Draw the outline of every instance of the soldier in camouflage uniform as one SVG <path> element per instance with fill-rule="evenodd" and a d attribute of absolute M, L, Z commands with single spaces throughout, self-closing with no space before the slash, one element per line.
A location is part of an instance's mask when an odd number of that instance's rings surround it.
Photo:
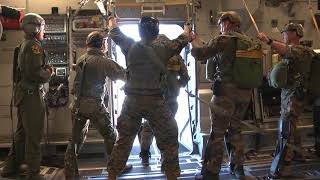
<path fill-rule="evenodd" d="M 180 174 L 178 155 L 178 128 L 172 112 L 169 110 L 168 102 L 163 99 L 163 88 L 160 86 L 165 82 L 165 77 L 166 65 L 171 57 L 179 54 L 182 48 L 186 46 L 191 38 L 190 28 L 186 27 L 185 32 L 176 39 L 167 42 L 163 44 L 155 41 L 159 31 L 159 23 L 157 19 L 150 17 L 142 17 L 139 23 L 139 32 L 142 40 L 136 43 L 121 32 L 115 18 L 111 18 L 109 21 L 110 36 L 115 43 L 120 46 L 126 58 L 127 70 L 127 79 L 124 90 L 126 95 L 120 116 L 117 121 L 117 129 L 119 133 L 119 137 L 117 140 L 112 152 L 111 158 L 108 164 L 108 168 L 109 180 L 117 179 L 117 177 L 127 161 L 136 135 L 141 126 L 141 118 L 147 119 L 153 131 L 159 148 L 164 158 L 164 169 L 167 179 L 172 180 L 176 179 Z"/>
<path fill-rule="evenodd" d="M 87 52 L 78 59 L 76 67 L 76 76 L 74 82 L 74 86 L 71 92 L 75 97 L 72 109 L 73 122 L 72 137 L 65 153 L 65 166 L 64 170 L 66 179 L 69 180 L 78 179 L 78 175 L 77 156 L 85 140 L 88 131 L 89 123 L 92 122 L 95 127 L 104 139 L 104 143 L 105 145 L 107 158 L 109 158 L 116 139 L 116 134 L 111 123 L 109 114 L 105 106 L 109 103 L 104 101 L 108 95 L 106 83 L 108 77 L 112 80 L 125 79 L 125 70 L 115 62 L 105 56 L 104 51 L 106 50 L 105 41 L 105 36 L 96 30 L 88 35 L 86 42 L 87 48 Z M 127 168 L 132 168 L 128 166 Z"/>
<path fill-rule="evenodd" d="M 45 110 L 45 106 L 43 96 L 42 85 L 50 80 L 50 76 L 54 75 L 54 70 L 52 67 L 45 65 L 44 51 L 40 41 L 42 41 L 44 37 L 44 32 L 45 22 L 43 18 L 37 14 L 29 13 L 24 18 L 22 24 L 22 28 L 25 34 L 25 40 L 20 45 L 20 49 L 18 55 L 18 62 L 17 67 L 14 68 L 14 76 L 19 78 L 14 80 L 14 104 L 17 108 L 18 121 L 13 143 L 4 167 L 1 174 L 2 177 L 6 177 L 18 174 L 20 165 L 25 162 L 28 166 L 26 180 L 36 180 L 43 179 L 43 177 L 39 175 L 40 169 L 40 142 L 43 134 L 43 130 Z"/>
<path fill-rule="evenodd" d="M 223 157 L 224 143 L 224 136 L 227 131 L 228 133 L 231 146 L 230 149 L 230 169 L 231 173 L 235 174 L 237 178 L 244 179 L 244 171 L 243 167 L 244 159 L 244 152 L 241 137 L 241 133 L 240 120 L 243 119 L 251 98 L 251 89 L 239 88 L 233 81 L 232 63 L 234 60 L 235 54 L 235 50 L 245 50 L 259 47 L 259 45 L 247 36 L 240 32 L 240 16 L 234 11 L 223 12 L 218 22 L 220 26 L 221 35 L 216 37 L 206 44 L 196 37 L 192 44 L 193 48 L 191 51 L 192 55 L 198 60 L 205 61 L 210 58 L 215 57 L 210 62 L 212 67 L 211 71 L 215 72 L 213 77 L 209 78 L 213 80 L 213 85 L 212 89 L 214 94 L 211 100 L 211 115 L 212 127 L 210 137 L 206 146 L 202 170 L 201 174 L 196 174 L 196 179 L 207 179 L 205 180 L 219 179 L 219 174 Z M 220 109 L 225 112 L 215 110 Z M 232 116 L 236 118 L 231 118 Z"/>
<path fill-rule="evenodd" d="M 166 95 L 165 95 L 167 102 L 168 100 L 169 107 L 175 117 L 175 115 L 178 109 L 177 97 L 179 96 L 180 88 L 186 86 L 190 78 L 189 79 L 188 71 L 183 59 L 180 55 L 177 55 L 172 57 L 169 61 L 167 65 L 167 86 Z M 153 138 L 153 133 L 151 128 L 147 121 L 144 121 L 138 135 L 139 135 L 139 140 L 141 148 L 140 157 L 144 166 L 148 166 L 149 164 L 149 158 L 151 157 L 150 148 Z M 164 35 L 159 35 L 156 41 L 169 41 L 169 39 Z"/>
<path fill-rule="evenodd" d="M 307 78 L 300 70 L 299 63 L 305 64 L 309 62 L 313 55 L 312 50 L 301 45 L 299 41 L 303 36 L 303 28 L 300 24 L 290 23 L 285 26 L 281 32 L 282 32 L 284 42 L 274 41 L 263 32 L 259 33 L 258 38 L 269 45 L 278 52 L 282 59 L 284 61 L 289 63 L 288 80 L 287 78 L 288 88 L 283 88 L 281 94 L 281 115 L 279 123 L 279 132 L 278 143 L 276 152 L 276 156 L 279 155 L 282 160 L 279 162 L 278 167 L 275 172 L 270 171 L 269 176 L 274 177 L 288 176 L 292 173 L 290 163 L 295 155 L 293 148 L 286 145 L 291 144 L 295 144 L 295 136 L 297 136 L 296 129 L 299 116 L 301 115 L 304 109 L 305 91 L 304 82 Z M 275 157 L 274 162 L 278 159 Z"/>

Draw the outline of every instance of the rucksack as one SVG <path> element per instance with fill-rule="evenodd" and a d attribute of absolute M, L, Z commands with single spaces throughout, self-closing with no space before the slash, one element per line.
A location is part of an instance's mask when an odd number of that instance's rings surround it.
<path fill-rule="evenodd" d="M 245 88 L 255 88 L 259 87 L 262 83 L 263 77 L 263 54 L 262 50 L 256 49 L 252 50 L 237 50 L 236 53 L 236 57 L 234 62 L 233 63 L 233 79 L 235 83 L 238 87 Z"/>
<path fill-rule="evenodd" d="M 269 75 L 269 85 L 275 88 L 292 88 L 296 87 L 296 86 L 295 82 L 290 82 L 290 78 L 294 77 L 297 72 L 298 72 L 303 76 L 305 76 L 302 85 L 307 89 L 309 93 L 315 96 L 320 96 L 320 85 L 319 81 L 320 73 L 320 55 L 314 53 L 312 57 L 313 58 L 306 58 L 301 61 L 297 62 L 297 61 L 289 63 L 289 61 L 282 60 L 277 64 L 275 65 Z"/>

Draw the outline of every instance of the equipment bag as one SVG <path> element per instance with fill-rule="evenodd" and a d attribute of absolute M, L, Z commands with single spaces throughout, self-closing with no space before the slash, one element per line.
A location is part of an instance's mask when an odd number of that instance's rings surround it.
<path fill-rule="evenodd" d="M 262 83 L 263 77 L 263 52 L 260 50 L 255 49 L 253 50 L 237 50 L 236 52 L 236 56 L 235 60 L 233 64 L 233 79 L 237 86 L 241 88 L 255 88 L 259 87 Z"/>
<path fill-rule="evenodd" d="M 284 61 L 281 61 L 275 65 L 272 69 L 269 75 L 268 81 L 269 79 L 269 84 L 271 87 L 278 88 L 284 88 L 288 86 L 288 63 Z"/>
<path fill-rule="evenodd" d="M 206 79 L 209 81 L 214 81 L 214 76 L 216 73 L 216 64 L 214 59 L 212 58 L 211 58 L 207 60 L 206 65 Z"/>

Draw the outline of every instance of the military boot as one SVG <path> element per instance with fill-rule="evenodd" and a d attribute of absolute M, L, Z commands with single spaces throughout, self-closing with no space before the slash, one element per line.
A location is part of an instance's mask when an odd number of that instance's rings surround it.
<path fill-rule="evenodd" d="M 117 180 L 117 176 L 112 174 L 108 174 L 108 180 Z"/>
<path fill-rule="evenodd" d="M 79 173 L 79 171 L 77 170 L 73 171 L 73 172 L 69 170 L 68 170 L 65 168 L 64 170 L 65 180 L 78 180 L 80 178 Z"/>
<path fill-rule="evenodd" d="M 167 176 L 167 180 L 177 180 L 177 176 Z"/>
<path fill-rule="evenodd" d="M 198 180 L 219 180 L 219 174 L 214 174 L 208 171 L 204 171 L 203 173 L 200 172 L 195 174 L 195 179 Z"/>
<path fill-rule="evenodd" d="M 151 157 L 151 153 L 147 150 L 141 150 L 140 154 L 141 162 L 143 166 L 149 166 L 149 160 Z"/>
<path fill-rule="evenodd" d="M 124 168 L 121 173 L 122 174 L 129 172 L 133 167 L 132 164 L 126 164 Z"/>
<path fill-rule="evenodd" d="M 43 176 L 37 173 L 33 174 L 35 173 L 30 173 L 32 174 L 28 174 L 26 177 L 26 180 L 45 180 L 47 179 Z"/>
<path fill-rule="evenodd" d="M 244 180 L 245 180 L 245 175 L 243 165 L 239 166 L 236 166 L 234 170 L 234 175 L 235 175 L 237 179 Z"/>
<path fill-rule="evenodd" d="M 234 170 L 235 172 L 235 164 L 231 163 L 229 165 L 229 170 L 230 174 L 234 174 L 233 175 L 235 174 Z"/>

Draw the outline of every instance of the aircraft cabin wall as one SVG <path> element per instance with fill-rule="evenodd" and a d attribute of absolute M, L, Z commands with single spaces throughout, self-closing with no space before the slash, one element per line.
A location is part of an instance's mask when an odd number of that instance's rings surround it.
<path fill-rule="evenodd" d="M 274 0 L 246 0 L 248 6 L 256 21 L 260 31 L 265 31 L 273 38 L 281 40 L 280 29 L 291 20 L 296 20 L 303 23 L 305 28 L 305 36 L 303 40 L 313 40 L 313 48 L 320 48 L 318 37 L 309 12 L 306 0 L 289 0 L 279 4 Z M 11 91 L 12 61 L 14 47 L 23 39 L 23 33 L 19 30 L 4 30 L 7 39 L 0 41 L 0 97 L 0 122 L 2 122 L 0 129 L 0 144 L 10 144 L 11 129 L 10 110 L 9 106 L 10 104 Z M 219 33 L 217 24 L 218 12 L 222 11 L 233 10 L 237 11 L 242 16 L 242 30 L 247 34 L 255 38 L 257 34 L 241 0 L 195 0 L 196 4 L 195 29 L 202 39 L 206 40 L 210 39 Z M 23 8 L 25 12 L 32 12 L 42 14 L 51 14 L 51 7 L 59 7 L 59 14 L 65 15 L 71 12 L 66 8 L 76 9 L 79 7 L 78 0 L 14 0 L 0 0 L 0 4 L 11 6 L 18 8 Z M 56 136 L 70 134 L 71 130 L 71 126 L 70 115 L 68 105 L 55 109 L 50 109 L 53 111 L 49 117 L 49 133 Z M 209 101 L 211 97 L 210 84 L 205 78 L 205 64 L 198 63 L 197 83 L 200 96 Z M 198 116 L 201 120 L 200 125 L 201 132 L 208 133 L 211 129 L 208 108 L 199 103 L 199 112 Z M 75 49 L 78 55 L 84 52 L 83 48 L 78 49 L 73 45 L 72 38 L 72 34 L 68 34 L 71 42 L 67 42 L 69 50 L 68 55 L 69 67 L 71 67 L 71 62 L 73 59 L 72 50 Z M 139 8 L 134 9 L 124 8 L 122 13 L 120 8 L 117 12 L 120 17 L 139 17 Z M 97 6 L 91 0 L 82 8 L 86 9 L 97 10 Z M 271 61 L 271 52 L 268 46 L 263 46 L 267 55 L 265 61 Z M 318 7 L 318 1 L 312 0 L 312 8 L 315 13 L 319 12 Z M 168 16 L 177 16 L 181 11 L 168 10 Z M 185 12 L 181 12 L 179 18 L 185 17 Z M 69 87 L 72 85 L 70 81 Z M 14 115 L 14 123 L 16 119 Z"/>

